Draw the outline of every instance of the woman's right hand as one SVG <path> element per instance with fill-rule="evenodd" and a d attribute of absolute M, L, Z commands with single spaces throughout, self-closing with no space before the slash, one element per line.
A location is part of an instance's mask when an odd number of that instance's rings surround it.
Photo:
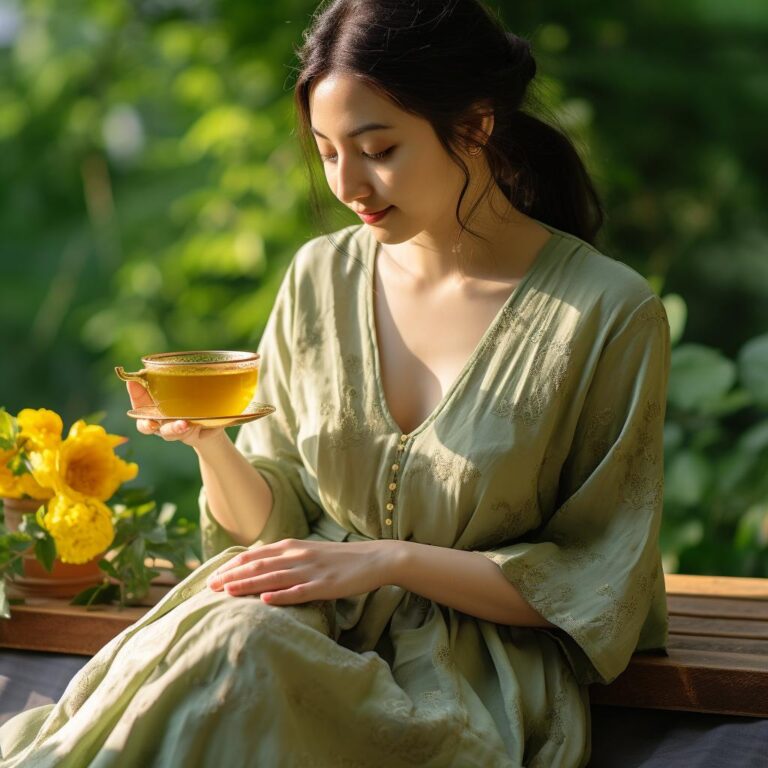
<path fill-rule="evenodd" d="M 198 448 L 203 442 L 220 437 L 224 431 L 224 427 L 204 428 L 196 424 L 190 424 L 183 420 L 170 421 L 161 423 L 155 420 L 139 419 L 137 423 L 137 430 L 143 434 L 155 434 L 167 441 L 180 441 L 194 448 Z M 131 403 L 133 408 L 155 405 L 146 389 L 140 383 L 133 381 L 126 382 Z"/>

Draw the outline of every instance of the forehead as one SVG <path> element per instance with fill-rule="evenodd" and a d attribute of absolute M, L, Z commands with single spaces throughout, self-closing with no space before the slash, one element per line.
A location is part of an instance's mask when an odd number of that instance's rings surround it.
<path fill-rule="evenodd" d="M 415 118 L 398 107 L 391 101 L 353 76 L 340 74 L 333 74 L 320 79 L 310 90 L 309 105 L 312 128 L 329 137 L 346 137 L 347 133 L 365 123 L 378 123 L 398 128 L 405 127 Z"/>

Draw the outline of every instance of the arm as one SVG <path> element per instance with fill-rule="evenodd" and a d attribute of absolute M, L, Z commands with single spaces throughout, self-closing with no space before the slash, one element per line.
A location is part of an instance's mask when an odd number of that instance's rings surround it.
<path fill-rule="evenodd" d="M 209 439 L 193 445 L 199 459 L 201 476 L 211 514 L 236 545 L 248 546 L 259 537 L 269 518 L 273 507 L 273 495 L 270 487 L 262 475 L 233 444 L 223 429 Z"/>
<path fill-rule="evenodd" d="M 552 624 L 545 619 L 527 603 L 513 584 L 505 577 L 500 568 L 481 554 L 407 541 L 386 540 L 375 543 L 382 546 L 383 582 L 396 585 L 446 606 L 483 620 L 501 624 L 520 626 L 554 628 Z"/>
<path fill-rule="evenodd" d="M 313 288 L 303 277 L 303 250 L 314 247 L 311 243 L 299 250 L 291 261 L 283 277 L 257 349 L 262 357 L 256 399 L 275 406 L 276 411 L 268 416 L 241 425 L 233 446 L 229 440 L 211 441 L 211 445 L 202 445 L 198 453 L 203 484 L 200 495 L 200 521 L 203 555 L 207 559 L 233 545 L 256 547 L 288 538 L 303 538 L 309 535 L 312 523 L 323 512 L 317 501 L 310 495 L 306 485 L 307 472 L 297 445 L 300 414 L 292 394 L 295 316 L 306 303 L 306 296 Z"/>

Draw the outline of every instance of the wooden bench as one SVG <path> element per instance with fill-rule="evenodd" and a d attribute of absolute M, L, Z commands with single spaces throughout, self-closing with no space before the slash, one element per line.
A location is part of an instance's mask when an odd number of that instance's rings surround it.
<path fill-rule="evenodd" d="M 610 686 L 594 685 L 589 688 L 592 703 L 598 704 L 764 717 L 768 717 L 768 579 L 667 574 L 665 578 L 668 601 L 669 622 L 668 655 L 636 653 L 625 671 Z"/>
<path fill-rule="evenodd" d="M 768 717 L 768 579 L 702 576 L 665 575 L 670 617 L 668 654 L 636 653 L 625 672 L 609 686 L 596 685 L 590 686 L 590 698 L 594 704 Z M 173 584 L 166 578 L 155 583 L 146 605 L 120 610 L 113 608 L 86 609 L 69 605 L 63 600 L 28 599 L 26 605 L 13 605 L 11 621 L 0 620 L 0 647 L 90 655 L 145 613 Z"/>

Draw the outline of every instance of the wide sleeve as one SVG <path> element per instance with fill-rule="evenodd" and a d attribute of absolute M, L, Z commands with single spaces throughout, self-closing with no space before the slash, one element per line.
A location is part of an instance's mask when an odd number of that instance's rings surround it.
<path fill-rule="evenodd" d="M 528 541 L 480 552 L 498 564 L 506 577 L 538 612 L 558 629 L 550 631 L 562 648 L 580 684 L 609 683 L 625 669 L 634 651 L 658 589 L 663 589 L 659 539 L 663 500 L 663 431 L 670 360 L 669 326 L 663 304 L 654 294 L 634 309 L 602 348 L 581 407 L 569 452 L 561 471 L 555 511 Z M 661 617 L 666 638 L 666 609 Z"/>
<path fill-rule="evenodd" d="M 321 515 L 321 508 L 306 490 L 306 470 L 297 449 L 297 422 L 301 415 L 295 412 L 291 392 L 291 365 L 294 335 L 294 320 L 300 295 L 297 279 L 300 250 L 290 264 L 279 288 L 274 305 L 257 349 L 261 356 L 259 380 L 256 395 L 258 401 L 276 406 L 275 413 L 241 426 L 235 442 L 236 447 L 262 475 L 273 493 L 273 507 L 269 518 L 259 537 L 251 546 L 271 543 L 286 538 L 303 538 L 310 534 L 310 524 Z M 199 496 L 201 539 L 203 556 L 206 560 L 235 543 L 212 515 L 203 486 Z"/>

